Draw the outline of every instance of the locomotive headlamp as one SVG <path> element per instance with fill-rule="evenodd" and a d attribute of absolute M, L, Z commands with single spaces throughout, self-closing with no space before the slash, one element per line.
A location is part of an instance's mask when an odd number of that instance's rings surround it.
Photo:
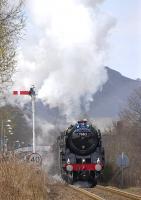
<path fill-rule="evenodd" d="M 67 164 L 70 164 L 70 159 L 68 157 Z"/>
<path fill-rule="evenodd" d="M 73 170 L 73 166 L 71 165 L 67 165 L 66 168 L 67 171 L 71 172 Z"/>
<path fill-rule="evenodd" d="M 97 171 L 101 171 L 102 167 L 100 164 L 96 164 L 95 167 L 96 172 Z"/>
<path fill-rule="evenodd" d="M 97 162 L 97 164 L 100 164 L 100 159 L 98 157 Z"/>
<path fill-rule="evenodd" d="M 84 159 L 82 159 L 82 163 L 85 163 L 87 161 Z"/>

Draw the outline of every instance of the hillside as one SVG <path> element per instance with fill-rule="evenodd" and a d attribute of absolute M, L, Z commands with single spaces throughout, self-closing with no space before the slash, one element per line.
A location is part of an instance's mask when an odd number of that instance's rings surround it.
<path fill-rule="evenodd" d="M 89 114 L 93 117 L 109 117 L 113 118 L 117 117 L 118 114 L 121 109 L 126 106 L 128 98 L 129 98 L 133 91 L 139 87 L 141 87 L 141 81 L 139 80 L 135 80 L 128 78 L 124 76 L 118 72 L 107 67 L 106 68 L 108 75 L 108 80 L 104 86 L 103 87 L 102 91 L 98 91 L 94 96 L 94 102 L 91 104 Z"/>
<path fill-rule="evenodd" d="M 126 77 L 119 73 L 119 72 L 112 69 L 108 67 L 106 67 L 106 68 L 108 75 L 108 80 L 104 86 L 103 86 L 102 90 L 97 92 L 93 97 L 94 101 L 91 103 L 90 108 L 87 114 L 89 116 L 92 118 L 116 118 L 121 109 L 126 105 L 128 97 L 132 94 L 133 91 L 139 87 L 141 87 L 141 81 L 139 80 L 134 80 Z M 37 111 L 39 118 L 44 119 L 45 119 L 52 122 L 52 121 L 56 123 L 61 120 L 59 112 L 57 108 L 51 109 L 50 110 L 48 106 L 45 107 L 42 103 L 43 102 L 38 102 L 37 105 Z"/>

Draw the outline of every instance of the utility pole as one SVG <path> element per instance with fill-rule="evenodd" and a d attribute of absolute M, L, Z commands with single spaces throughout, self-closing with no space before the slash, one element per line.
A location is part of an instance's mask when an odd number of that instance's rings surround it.
<path fill-rule="evenodd" d="M 124 152 L 122 152 L 122 157 L 121 161 L 122 159 L 121 172 L 121 186 L 123 189 L 123 183 L 124 185 L 123 181 L 123 177 L 124 169 L 124 165 L 123 167 L 124 163 L 123 164 L 124 160 Z"/>
<path fill-rule="evenodd" d="M 1 152 L 3 149 L 3 131 L 4 127 L 3 120 L 1 122 L 1 139 L 0 137 L 1 141 Z"/>
<path fill-rule="evenodd" d="M 5 152 L 5 130 L 3 126 L 3 155 Z"/>
<path fill-rule="evenodd" d="M 33 153 L 37 152 L 36 151 L 36 144 L 35 129 L 35 102 L 36 96 L 35 92 L 35 88 L 34 85 L 31 89 L 30 87 L 29 95 L 30 93 L 32 104 L 32 122 L 33 136 Z"/>

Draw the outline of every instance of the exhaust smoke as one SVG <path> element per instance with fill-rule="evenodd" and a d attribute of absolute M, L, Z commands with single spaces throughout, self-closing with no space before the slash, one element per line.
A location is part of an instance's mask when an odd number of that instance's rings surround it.
<path fill-rule="evenodd" d="M 102 0 L 40 0 L 31 0 L 26 2 L 26 9 L 28 18 L 27 33 L 26 39 L 23 42 L 18 54 L 18 64 L 19 68 L 13 78 L 15 82 L 14 88 L 27 89 L 33 84 L 35 85 L 38 91 L 38 96 L 44 103 L 49 105 L 51 108 L 58 107 L 63 114 L 67 117 L 68 121 L 76 119 L 89 109 L 89 104 L 93 99 L 93 94 L 102 87 L 102 86 L 107 80 L 107 75 L 104 66 L 104 60 L 107 53 L 108 43 L 107 43 L 109 31 L 110 31 L 115 22 L 111 17 L 101 11 L 100 11 L 99 5 L 104 1 Z M 85 106 L 81 107 L 82 99 Z"/>

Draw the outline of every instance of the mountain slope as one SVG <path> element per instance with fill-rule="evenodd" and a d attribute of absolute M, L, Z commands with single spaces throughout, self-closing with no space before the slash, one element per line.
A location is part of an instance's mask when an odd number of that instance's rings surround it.
<path fill-rule="evenodd" d="M 141 87 L 141 81 L 139 80 L 134 80 L 126 77 L 122 75 L 118 72 L 108 67 L 106 67 L 106 68 L 108 75 L 108 80 L 103 87 L 101 91 L 99 91 L 95 94 L 93 98 L 94 100 L 95 101 L 91 102 L 89 112 L 88 110 L 87 116 L 88 116 L 92 118 L 115 118 L 117 117 L 119 112 L 127 103 L 128 98 L 132 93 L 137 88 Z M 61 120 L 65 118 L 61 117 L 60 116 L 59 110 L 56 108 L 53 109 L 49 109 L 49 106 L 46 106 L 41 103 L 43 102 L 38 102 L 37 104 L 36 113 L 38 113 L 38 117 L 54 123 L 57 123 Z"/>
<path fill-rule="evenodd" d="M 120 110 L 126 106 L 127 102 L 127 101 L 129 97 L 135 89 L 141 87 L 141 81 L 139 80 L 134 80 L 126 77 L 122 75 L 118 72 L 107 67 L 106 68 L 108 75 L 108 80 L 103 87 L 102 91 L 98 91 L 94 96 L 94 102 L 91 103 L 90 108 L 89 115 L 95 117 L 109 117 L 113 118 L 117 116 Z"/>

